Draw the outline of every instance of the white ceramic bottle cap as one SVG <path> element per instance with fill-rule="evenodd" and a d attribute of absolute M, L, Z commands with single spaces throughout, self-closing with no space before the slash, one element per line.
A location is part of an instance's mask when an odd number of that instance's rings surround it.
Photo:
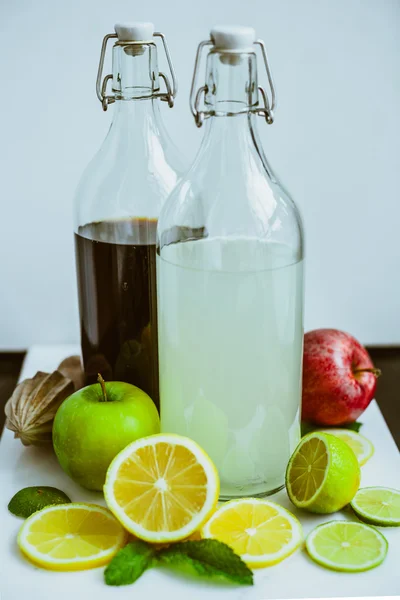
<path fill-rule="evenodd" d="M 115 31 L 118 37 L 119 41 L 125 42 L 136 41 L 148 41 L 152 40 L 154 31 L 154 24 L 149 22 L 124 22 L 115 24 Z"/>
<path fill-rule="evenodd" d="M 246 26 L 221 25 L 213 27 L 210 33 L 210 36 L 217 50 L 236 51 L 245 51 L 251 50 L 254 42 L 256 38 L 254 29 Z"/>

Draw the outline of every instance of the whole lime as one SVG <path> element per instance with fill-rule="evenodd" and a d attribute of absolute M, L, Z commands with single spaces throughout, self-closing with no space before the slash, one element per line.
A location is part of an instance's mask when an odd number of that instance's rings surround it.
<path fill-rule="evenodd" d="M 53 446 L 60 465 L 69 476 L 85 488 L 95 490 L 102 490 L 104 484 L 107 469 L 114 457 L 129 444 L 139 438 L 161 432 L 158 412 L 151 398 L 144 392 L 135 386 L 124 382 L 105 382 L 100 378 L 100 382 L 86 387 L 74 393 L 63 402 L 56 413 L 53 426 Z"/>

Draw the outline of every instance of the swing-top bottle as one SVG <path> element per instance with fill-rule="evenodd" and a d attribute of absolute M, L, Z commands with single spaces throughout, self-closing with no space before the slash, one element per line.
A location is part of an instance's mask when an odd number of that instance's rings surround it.
<path fill-rule="evenodd" d="M 85 171 L 77 191 L 75 206 L 75 233 L 82 349 L 87 384 L 96 381 L 99 371 L 106 380 L 125 381 L 134 384 L 149 394 L 158 406 L 158 380 L 156 265 L 156 230 L 159 213 L 166 198 L 177 182 L 182 170 L 182 163 L 165 130 L 160 111 L 160 101 L 166 101 L 172 108 L 176 91 L 176 81 L 166 41 L 162 33 L 155 33 L 152 23 L 124 23 L 115 26 L 116 33 L 106 35 L 103 42 L 97 80 L 97 94 L 105 111 L 110 103 L 115 107 L 111 128 L 101 148 Z M 156 40 L 161 41 L 170 69 L 170 77 L 159 71 Z M 103 66 L 108 40 L 115 41 L 112 52 L 112 74 L 102 78 Z M 107 95 L 107 85 L 111 81 L 113 94 Z"/>
<path fill-rule="evenodd" d="M 206 131 L 198 154 L 191 168 L 174 190 L 164 206 L 159 219 L 157 248 L 161 425 L 163 431 L 186 435 L 199 443 L 213 459 L 219 471 L 222 499 L 269 494 L 283 487 L 286 464 L 300 437 L 300 413 L 303 325 L 303 231 L 297 208 L 270 168 L 258 138 L 257 123 L 261 118 L 271 125 L 275 101 L 275 92 L 264 46 L 251 28 L 222 26 L 212 29 L 210 39 L 199 44 L 191 95 L 192 111 L 198 126 L 205 125 Z M 208 49 L 205 80 L 197 87 L 202 49 Z M 258 56 L 267 72 L 263 74 L 271 86 L 268 94 L 259 84 Z"/>

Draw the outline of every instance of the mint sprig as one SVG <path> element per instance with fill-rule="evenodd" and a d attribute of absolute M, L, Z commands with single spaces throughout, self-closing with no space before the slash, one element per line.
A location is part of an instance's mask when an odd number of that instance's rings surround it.
<path fill-rule="evenodd" d="M 158 565 L 169 567 L 184 573 L 212 579 L 222 580 L 241 585 L 253 585 L 253 573 L 242 560 L 229 546 L 217 540 L 209 539 L 204 540 L 181 542 L 157 551 L 153 546 L 143 541 L 137 540 L 128 544 L 116 554 L 105 570 L 104 576 L 106 584 L 116 586 L 134 583 L 147 569 Z"/>
<path fill-rule="evenodd" d="M 253 573 L 238 555 L 227 545 L 215 539 L 205 539 L 197 541 L 190 541 L 178 543 L 160 552 L 157 557 L 159 564 L 166 565 L 190 574 L 190 573 L 209 578 L 227 580 L 240 585 L 253 585 Z"/>
<path fill-rule="evenodd" d="M 104 574 L 106 584 L 115 586 L 126 585 L 134 583 L 146 570 L 152 566 L 155 555 L 155 549 L 149 544 L 140 540 L 136 540 L 129 543 L 116 554 L 110 563 L 106 568 Z"/>

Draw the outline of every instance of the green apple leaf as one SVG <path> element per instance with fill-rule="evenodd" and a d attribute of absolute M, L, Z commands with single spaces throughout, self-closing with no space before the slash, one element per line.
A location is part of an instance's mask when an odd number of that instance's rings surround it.
<path fill-rule="evenodd" d="M 322 428 L 315 424 L 303 421 L 301 423 L 301 435 L 302 437 L 307 434 L 313 431 L 317 431 Z M 330 428 L 336 428 L 354 430 L 352 431 L 359 432 L 363 424 L 359 421 L 355 422 L 344 424 L 333 426 Z M 329 426 L 324 426 L 323 429 L 329 429 Z"/>
<path fill-rule="evenodd" d="M 339 426 L 342 428 L 344 428 L 355 431 L 355 432 L 359 432 L 363 424 L 360 422 L 352 422 L 354 423 L 350 423 L 343 425 Z"/>

